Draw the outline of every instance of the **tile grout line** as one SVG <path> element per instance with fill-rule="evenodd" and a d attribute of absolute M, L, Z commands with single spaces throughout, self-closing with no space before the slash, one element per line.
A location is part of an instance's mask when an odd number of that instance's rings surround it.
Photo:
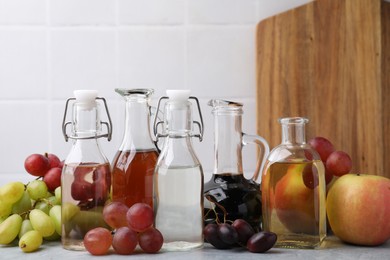
<path fill-rule="evenodd" d="M 48 152 L 55 153 L 53 149 L 53 123 L 52 119 L 53 115 L 52 110 L 53 110 L 52 93 L 51 78 L 52 74 L 51 65 L 51 57 L 52 47 L 51 43 L 50 16 L 50 0 L 46 0 L 46 23 L 45 27 L 46 35 L 46 67 L 47 65 L 46 71 L 47 75 L 46 76 L 46 87 L 47 91 L 46 96 L 47 102 L 46 106 L 48 107 L 47 117 L 48 115 Z"/>

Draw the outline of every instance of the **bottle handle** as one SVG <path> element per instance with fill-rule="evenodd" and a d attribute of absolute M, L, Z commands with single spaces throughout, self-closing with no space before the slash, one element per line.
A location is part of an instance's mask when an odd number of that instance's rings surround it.
<path fill-rule="evenodd" d="M 252 180 L 258 183 L 260 183 L 260 181 L 258 181 L 260 174 L 262 171 L 267 157 L 268 157 L 270 150 L 268 143 L 263 137 L 255 135 L 250 135 L 243 133 L 242 136 L 242 142 L 243 146 L 247 145 L 248 144 L 257 144 L 260 148 L 262 151 L 262 153 L 259 153 L 258 159 L 256 165 L 256 169 L 253 175 Z"/>

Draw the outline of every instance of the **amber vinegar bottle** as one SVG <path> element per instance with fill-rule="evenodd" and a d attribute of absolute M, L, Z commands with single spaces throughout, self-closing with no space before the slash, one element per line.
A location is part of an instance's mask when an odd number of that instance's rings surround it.
<path fill-rule="evenodd" d="M 136 203 L 141 202 L 146 203 L 153 207 L 153 173 L 157 161 L 158 155 L 157 149 L 151 137 L 150 126 L 150 121 L 151 109 L 149 105 L 150 98 L 153 93 L 153 89 L 116 89 L 116 92 L 123 96 L 126 102 L 125 119 L 125 125 L 124 136 L 121 145 L 112 162 L 112 200 L 122 202 L 129 207 Z"/>

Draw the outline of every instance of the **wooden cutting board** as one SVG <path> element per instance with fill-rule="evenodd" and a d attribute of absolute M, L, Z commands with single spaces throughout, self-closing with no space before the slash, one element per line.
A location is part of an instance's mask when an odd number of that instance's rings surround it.
<path fill-rule="evenodd" d="M 353 171 L 390 177 L 390 3 L 379 0 L 318 0 L 305 5 L 280 14 L 262 21 L 258 24 L 256 34 L 257 58 L 257 122 L 258 134 L 267 139 L 273 148 L 281 142 L 281 129 L 277 119 L 282 117 L 299 116 L 307 117 L 310 121 L 306 129 L 307 139 L 317 136 L 325 136 L 333 142 L 337 150 L 343 150 L 351 155 L 353 162 Z"/>

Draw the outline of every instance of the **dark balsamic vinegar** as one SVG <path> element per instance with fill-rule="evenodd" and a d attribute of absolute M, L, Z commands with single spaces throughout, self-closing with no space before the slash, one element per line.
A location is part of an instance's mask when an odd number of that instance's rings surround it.
<path fill-rule="evenodd" d="M 261 194 L 259 184 L 251 180 L 246 179 L 243 174 L 213 174 L 211 180 L 205 184 L 204 188 L 205 204 L 204 212 L 205 220 L 205 225 L 211 223 L 215 223 L 217 218 L 220 222 L 224 222 L 224 209 L 226 212 L 226 220 L 233 221 L 237 219 L 244 219 L 258 232 L 261 228 L 262 207 L 261 200 Z M 213 203 L 215 212 L 212 210 L 213 206 Z"/>

